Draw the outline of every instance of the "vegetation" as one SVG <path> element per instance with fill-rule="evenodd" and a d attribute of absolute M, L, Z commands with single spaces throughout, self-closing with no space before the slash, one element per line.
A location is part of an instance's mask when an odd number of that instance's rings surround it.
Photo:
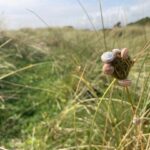
<path fill-rule="evenodd" d="M 129 27 L 117 28 L 110 30 L 105 30 L 106 36 L 106 44 L 107 49 L 128 47 L 132 58 L 138 58 L 130 73 L 129 77 L 133 82 L 128 91 L 121 87 L 110 77 L 105 76 L 102 72 L 102 64 L 100 58 L 101 54 L 105 51 L 102 31 L 97 32 L 85 30 L 77 30 L 72 28 L 40 29 L 23 29 L 16 31 L 1 31 L 0 46 L 0 114 L 0 147 L 12 150 L 78 150 L 84 149 L 95 150 L 99 149 L 106 150 L 112 149 L 125 150 L 133 149 L 146 150 L 150 149 L 150 128 L 149 124 L 150 110 L 150 52 L 148 39 L 150 39 L 150 29 L 147 25 L 143 31 L 143 27 L 131 26 Z M 132 113 L 131 100 L 136 112 Z"/>
<path fill-rule="evenodd" d="M 149 26 L 150 24 L 150 17 L 147 17 L 143 18 L 135 22 L 128 24 L 129 25 L 135 25 L 133 26 L 137 25 L 144 26 Z"/>

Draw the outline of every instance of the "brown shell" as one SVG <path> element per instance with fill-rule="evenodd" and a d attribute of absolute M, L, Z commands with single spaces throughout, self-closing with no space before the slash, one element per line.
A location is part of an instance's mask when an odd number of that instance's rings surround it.
<path fill-rule="evenodd" d="M 103 67 L 103 71 L 105 74 L 112 75 L 114 71 L 114 67 L 110 64 L 104 64 Z"/>
<path fill-rule="evenodd" d="M 129 49 L 125 48 L 121 50 L 121 57 L 124 59 L 128 58 L 128 50 Z"/>

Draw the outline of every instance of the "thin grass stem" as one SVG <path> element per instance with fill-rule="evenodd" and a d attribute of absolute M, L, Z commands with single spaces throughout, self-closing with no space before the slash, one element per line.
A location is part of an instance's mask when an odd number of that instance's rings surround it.
<path fill-rule="evenodd" d="M 93 116 L 93 117 L 90 130 L 89 143 L 89 150 L 91 149 L 91 145 L 92 143 L 91 144 L 92 140 L 91 142 L 92 138 L 92 130 L 94 127 L 94 123 L 99 109 L 101 102 L 102 104 L 103 99 L 111 88 L 112 86 L 116 81 L 116 79 L 114 79 L 110 84 L 106 90 L 105 91 L 101 98 L 99 100 L 97 108 Z"/>

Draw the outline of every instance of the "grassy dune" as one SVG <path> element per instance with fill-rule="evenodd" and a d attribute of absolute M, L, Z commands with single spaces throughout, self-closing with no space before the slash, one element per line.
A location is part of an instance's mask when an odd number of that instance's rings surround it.
<path fill-rule="evenodd" d="M 130 73 L 129 78 L 132 79 L 132 85 L 129 89 L 129 93 L 123 88 L 116 84 L 111 77 L 105 76 L 102 72 L 102 65 L 100 56 L 105 50 L 102 31 L 98 31 L 97 34 L 93 31 L 83 30 L 78 30 L 66 28 L 58 29 L 23 29 L 16 31 L 1 31 L 0 34 L 0 95 L 0 147 L 12 150 L 96 150 L 98 149 L 103 150 L 128 150 L 132 149 L 139 150 L 150 150 L 150 125 L 149 127 L 150 111 L 150 43 L 150 27 L 140 27 L 132 26 L 130 27 L 118 28 L 105 30 L 107 49 L 110 50 L 114 48 L 121 48 L 125 47 L 129 48 L 131 57 L 138 58 Z M 133 115 L 132 109 L 131 100 L 136 111 Z M 136 123 L 133 123 L 133 118 Z"/>

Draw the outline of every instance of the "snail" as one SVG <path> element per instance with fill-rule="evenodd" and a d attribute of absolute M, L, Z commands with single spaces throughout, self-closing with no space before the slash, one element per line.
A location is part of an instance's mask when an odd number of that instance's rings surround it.
<path fill-rule="evenodd" d="M 128 80 L 127 78 L 130 70 L 134 63 L 134 62 L 130 57 L 128 54 L 128 49 L 126 48 L 122 48 L 124 49 L 114 49 L 111 51 L 103 53 L 101 57 L 102 62 L 104 63 L 103 68 L 103 72 L 108 75 L 110 75 L 117 79 L 118 79 L 118 84 L 122 86 L 130 86 L 131 84 L 131 80 Z"/>
<path fill-rule="evenodd" d="M 105 74 L 112 75 L 114 71 L 114 67 L 109 64 L 105 63 L 107 64 L 104 64 L 103 69 L 103 71 Z"/>
<path fill-rule="evenodd" d="M 113 61 L 115 57 L 113 53 L 114 52 L 107 52 L 103 53 L 103 55 L 101 57 L 102 62 L 107 63 L 112 62 Z"/>

